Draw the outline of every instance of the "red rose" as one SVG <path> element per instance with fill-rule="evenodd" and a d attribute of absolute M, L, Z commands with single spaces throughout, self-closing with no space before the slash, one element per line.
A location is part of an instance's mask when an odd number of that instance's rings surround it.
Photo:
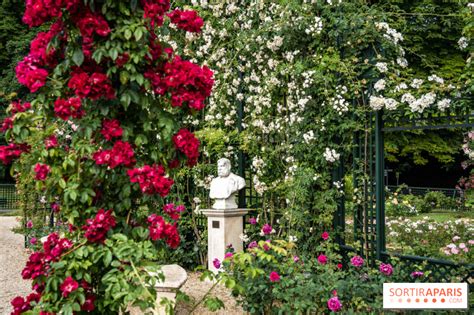
<path fill-rule="evenodd" d="M 70 276 L 66 278 L 60 286 L 60 289 L 62 292 L 63 297 L 67 297 L 69 294 L 78 289 L 79 285 L 71 276 Z"/>

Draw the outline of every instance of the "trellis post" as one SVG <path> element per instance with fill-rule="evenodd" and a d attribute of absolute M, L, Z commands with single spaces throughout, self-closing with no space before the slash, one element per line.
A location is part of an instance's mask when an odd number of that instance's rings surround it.
<path fill-rule="evenodd" d="M 375 164 L 376 171 L 375 171 L 376 215 L 376 259 L 381 260 L 382 258 L 382 253 L 385 252 L 386 247 L 385 240 L 385 198 L 384 175 L 384 148 L 383 125 L 383 111 L 377 111 L 375 118 Z"/>

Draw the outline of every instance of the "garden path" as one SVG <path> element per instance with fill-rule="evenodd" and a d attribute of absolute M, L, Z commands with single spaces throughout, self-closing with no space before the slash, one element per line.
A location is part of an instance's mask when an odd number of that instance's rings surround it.
<path fill-rule="evenodd" d="M 28 255 L 24 247 L 24 238 L 22 235 L 13 233 L 11 229 L 19 225 L 19 220 L 15 217 L 0 216 L 0 315 L 9 314 L 12 310 L 10 302 L 15 296 L 25 296 L 31 293 L 31 283 L 22 279 L 21 272 L 25 266 Z"/>
<path fill-rule="evenodd" d="M 24 247 L 24 239 L 22 235 L 14 233 L 10 230 L 19 225 L 19 219 L 16 217 L 0 216 L 0 315 L 8 315 L 12 310 L 10 302 L 15 296 L 25 296 L 31 293 L 31 286 L 30 281 L 23 280 L 21 276 L 21 271 L 24 267 L 28 258 L 28 254 Z M 226 309 L 215 313 L 208 312 L 201 304 L 193 314 L 212 314 L 239 315 L 244 313 L 241 308 L 237 306 L 235 300 L 230 296 L 229 292 L 225 287 L 217 286 L 213 291 L 211 295 L 217 296 L 224 302 Z M 199 279 L 199 274 L 190 272 L 188 275 L 188 279 L 182 289 L 187 294 L 194 300 L 199 300 L 212 285 L 210 282 L 201 282 Z M 183 304 L 177 306 L 177 314 L 189 314 L 190 306 Z"/>

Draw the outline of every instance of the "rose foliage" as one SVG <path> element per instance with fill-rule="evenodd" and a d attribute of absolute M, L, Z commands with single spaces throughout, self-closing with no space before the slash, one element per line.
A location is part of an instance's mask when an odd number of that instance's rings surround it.
<path fill-rule="evenodd" d="M 213 74 L 211 70 L 187 60 L 185 55 L 178 55 L 168 42 L 171 23 L 184 36 L 185 32 L 200 33 L 204 22 L 195 11 L 171 9 L 170 0 L 114 1 L 99 1 L 61 0 L 55 1 L 27 0 L 23 20 L 30 27 L 42 26 L 49 30 L 39 33 L 31 43 L 29 53 L 16 67 L 17 80 L 32 92 L 30 103 L 15 100 L 8 109 L 11 115 L 2 125 L 8 144 L 0 147 L 0 158 L 4 164 L 19 160 L 12 165 L 18 180 L 33 180 L 34 185 L 23 189 L 34 189 L 62 220 L 59 231 L 49 235 L 44 243 L 34 240 L 36 251 L 32 253 L 22 273 L 24 279 L 32 280 L 33 293 L 25 298 L 19 297 L 12 300 L 15 315 L 31 310 L 36 314 L 76 314 L 90 312 L 110 314 L 125 310 L 131 304 L 144 308 L 153 306 L 156 301 L 152 283 L 157 280 L 148 273 L 163 260 L 164 254 L 180 246 L 179 223 L 184 207 L 165 199 L 173 188 L 173 176 L 180 168 L 193 166 L 199 156 L 199 141 L 184 121 L 203 109 L 213 87 Z"/>

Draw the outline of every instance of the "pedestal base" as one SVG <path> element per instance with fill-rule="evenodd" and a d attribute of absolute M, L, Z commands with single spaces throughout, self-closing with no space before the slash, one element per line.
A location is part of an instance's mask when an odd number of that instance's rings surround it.
<path fill-rule="evenodd" d="M 217 209 L 205 209 L 201 211 L 208 219 L 208 268 L 210 271 L 217 272 L 217 270 L 213 264 L 213 260 L 217 258 L 222 262 L 224 258 L 227 246 L 231 244 L 236 252 L 243 250 L 243 243 L 239 236 L 243 233 L 243 217 L 248 213 L 248 209 L 227 209 L 223 210 Z"/>

